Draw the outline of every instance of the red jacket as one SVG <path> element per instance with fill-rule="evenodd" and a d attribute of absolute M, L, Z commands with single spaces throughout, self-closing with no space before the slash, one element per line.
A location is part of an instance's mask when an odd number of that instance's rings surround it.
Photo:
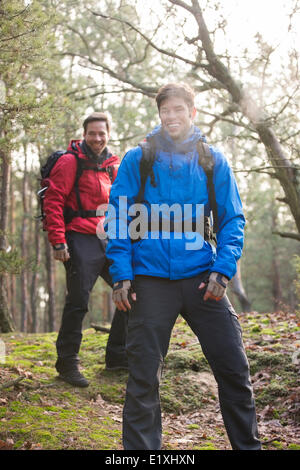
<path fill-rule="evenodd" d="M 67 153 L 61 156 L 51 171 L 51 177 L 44 182 L 48 187 L 44 198 L 45 227 L 48 232 L 48 236 L 49 242 L 53 245 L 66 242 L 65 235 L 66 231 L 74 231 L 89 234 L 96 234 L 96 229 L 99 222 L 103 224 L 104 216 L 87 218 L 75 217 L 66 226 L 63 213 L 65 207 L 69 207 L 77 211 L 78 208 L 74 186 L 77 168 L 77 161 L 75 156 L 71 153 Z M 84 170 L 79 180 L 79 191 L 81 203 L 84 210 L 96 210 L 99 205 L 108 203 L 111 186 L 111 180 L 108 172 L 98 172 L 92 170 Z M 120 160 L 116 155 L 112 155 L 101 164 L 101 169 L 112 165 L 112 182 L 116 177 Z M 88 156 L 83 153 L 80 146 L 81 141 L 71 141 L 68 148 L 68 152 L 72 150 L 72 144 L 76 146 L 79 158 L 90 160 Z"/>

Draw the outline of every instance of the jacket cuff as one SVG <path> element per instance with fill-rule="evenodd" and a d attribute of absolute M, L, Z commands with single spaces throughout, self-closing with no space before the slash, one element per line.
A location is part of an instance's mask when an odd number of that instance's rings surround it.
<path fill-rule="evenodd" d="M 50 236 L 48 236 L 48 239 L 49 241 L 52 246 L 63 243 L 66 244 L 66 240 L 65 237 L 61 237 L 56 239 L 54 239 Z"/>
<path fill-rule="evenodd" d="M 133 281 L 134 279 L 134 277 L 132 273 L 130 274 L 127 273 L 123 274 L 121 273 L 120 275 L 119 273 L 114 275 L 115 274 L 110 273 L 112 278 L 113 284 L 114 284 L 121 281 L 128 280 Z"/>

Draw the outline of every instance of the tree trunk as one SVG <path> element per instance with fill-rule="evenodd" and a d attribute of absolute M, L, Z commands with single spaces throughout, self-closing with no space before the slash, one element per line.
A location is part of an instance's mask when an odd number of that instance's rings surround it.
<path fill-rule="evenodd" d="M 282 292 L 280 276 L 280 272 L 278 264 L 278 250 L 276 242 L 276 239 L 272 239 L 272 261 L 271 265 L 272 281 L 273 306 L 274 312 L 280 311 L 282 304 Z M 273 203 L 271 208 L 272 222 L 272 233 L 277 229 L 277 218 L 278 214 Z"/>
<path fill-rule="evenodd" d="M 278 312 L 282 307 L 282 291 L 280 277 L 280 273 L 278 265 L 277 256 L 277 250 L 273 248 L 272 261 L 272 284 L 273 302 L 273 306 L 274 312 Z"/>
<path fill-rule="evenodd" d="M 297 170 L 292 167 L 291 162 L 287 159 L 277 138 L 273 131 L 266 122 L 256 123 L 256 129 L 264 146 L 265 144 L 266 151 L 270 161 L 274 168 L 276 176 L 280 183 L 285 194 L 285 201 L 289 206 L 297 227 L 299 234 L 299 241 L 300 239 L 300 189 L 297 176 Z"/>
<path fill-rule="evenodd" d="M 24 260 L 28 259 L 28 215 L 27 192 L 27 181 L 28 177 L 27 172 L 27 150 L 24 145 L 24 169 L 22 191 L 23 211 L 21 233 L 21 255 Z M 21 322 L 20 329 L 23 333 L 28 331 L 29 311 L 28 286 L 28 271 L 26 265 L 21 274 Z"/>
<path fill-rule="evenodd" d="M 16 275 L 13 273 L 9 275 L 9 309 L 11 313 L 14 323 L 16 322 L 17 304 L 17 298 L 16 279 Z M 9 187 L 10 195 L 10 206 L 9 213 L 10 211 L 9 226 L 9 231 L 13 237 L 15 233 L 15 203 L 14 188 L 13 179 L 12 181 L 13 175 L 10 167 L 10 189 Z"/>
<path fill-rule="evenodd" d="M 0 251 L 6 251 L 6 236 L 8 220 L 8 204 L 9 186 L 10 164 L 10 157 L 0 150 L 0 173 L 1 177 L 0 184 Z M 10 314 L 7 301 L 6 280 L 6 276 L 4 273 L 0 273 L 0 330 L 4 333 L 14 331 L 14 324 Z"/>
<path fill-rule="evenodd" d="M 47 284 L 48 302 L 47 317 L 45 323 L 47 326 L 47 331 L 51 332 L 55 330 L 55 266 L 53 256 L 52 249 L 48 241 L 46 232 L 44 237 L 45 247 L 46 266 L 47 276 Z"/>
<path fill-rule="evenodd" d="M 2 333 L 6 333 L 14 331 L 15 327 L 13 320 L 9 312 L 8 307 L 7 296 L 5 286 L 5 277 L 4 275 L 0 275 L 0 332 Z"/>
<path fill-rule="evenodd" d="M 250 312 L 251 310 L 251 304 L 247 296 L 242 283 L 241 272 L 240 263 L 240 259 L 237 264 L 237 271 L 235 275 L 232 279 L 230 284 L 232 291 L 237 297 L 240 303 L 243 312 Z"/>
<path fill-rule="evenodd" d="M 35 225 L 34 229 L 35 233 L 35 244 L 34 242 L 35 250 L 35 267 L 33 271 L 31 284 L 30 301 L 31 305 L 32 327 L 32 332 L 38 332 L 37 300 L 39 297 L 37 291 L 38 291 L 39 267 L 41 255 L 40 250 L 40 223 L 39 219 L 35 219 Z"/>

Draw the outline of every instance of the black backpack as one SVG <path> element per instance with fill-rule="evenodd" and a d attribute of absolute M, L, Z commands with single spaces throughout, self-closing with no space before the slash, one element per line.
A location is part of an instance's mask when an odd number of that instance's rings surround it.
<path fill-rule="evenodd" d="M 77 163 L 76 177 L 75 178 L 74 187 L 78 208 L 78 212 L 69 207 L 64 207 L 64 219 L 66 224 L 70 223 L 74 217 L 83 217 L 81 218 L 96 217 L 99 215 L 96 210 L 84 210 L 81 203 L 79 188 L 79 180 L 84 170 L 91 170 L 99 172 L 107 172 L 112 182 L 113 171 L 113 167 L 109 166 L 105 168 L 99 168 L 95 163 L 83 159 L 78 156 L 78 151 L 74 145 L 73 149 L 68 151 L 58 150 L 52 153 L 47 159 L 45 163 L 41 168 L 40 173 L 41 177 L 40 182 L 41 189 L 37 191 L 38 202 L 39 206 L 39 215 L 35 217 L 43 222 L 43 230 L 47 231 L 45 225 L 44 201 L 46 192 L 48 188 L 46 184 L 45 180 L 50 177 L 53 168 L 61 156 L 68 154 L 72 154 L 75 156 Z"/>
<path fill-rule="evenodd" d="M 206 216 L 204 220 L 205 228 L 204 226 L 205 240 L 216 242 L 216 234 L 218 230 L 218 217 L 215 190 L 213 182 L 214 160 L 210 150 L 209 145 L 200 139 L 197 143 L 198 161 L 199 165 L 201 165 L 206 174 L 210 207 L 213 217 L 213 227 L 211 227 L 210 217 Z M 156 185 L 153 169 L 153 165 L 155 160 L 156 151 L 154 138 L 152 138 L 138 144 L 142 149 L 142 158 L 140 162 L 140 170 L 141 184 L 138 195 L 135 200 L 136 203 L 141 203 L 144 199 L 144 193 L 146 181 L 149 175 L 151 184 L 154 188 Z"/>

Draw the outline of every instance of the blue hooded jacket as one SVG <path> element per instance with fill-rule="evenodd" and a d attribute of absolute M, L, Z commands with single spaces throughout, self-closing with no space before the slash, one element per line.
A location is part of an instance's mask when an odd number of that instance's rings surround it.
<path fill-rule="evenodd" d="M 146 275 L 174 279 L 190 278 L 206 270 L 221 273 L 231 279 L 236 271 L 236 264 L 242 253 L 245 220 L 235 178 L 225 156 L 217 149 L 209 147 L 215 162 L 213 178 L 218 211 L 217 249 L 199 235 L 192 232 L 174 233 L 158 231 L 146 233 L 142 239 L 133 244 L 128 234 L 128 228 L 134 219 L 126 209 L 133 205 L 141 184 L 140 172 L 141 148 L 137 147 L 128 152 L 124 157 L 119 168 L 116 180 L 112 186 L 110 196 L 110 208 L 106 221 L 106 230 L 109 238 L 106 254 L 110 262 L 110 273 L 114 283 L 121 280 L 133 280 L 136 275 Z M 198 164 L 197 141 L 203 138 L 200 130 L 193 125 L 187 137 L 183 142 L 176 142 L 158 126 L 146 138 L 154 137 L 156 146 L 156 156 L 153 168 L 156 184 L 153 188 L 149 176 L 146 182 L 144 196 L 145 208 L 158 207 L 165 203 L 170 208 L 173 204 L 182 209 L 183 218 L 195 220 L 200 207 L 204 208 L 204 214 L 208 215 L 210 211 L 207 186 L 207 178 L 203 168 Z M 189 207 L 189 211 L 185 213 L 185 207 Z M 112 222 L 116 223 L 111 229 Z"/>

